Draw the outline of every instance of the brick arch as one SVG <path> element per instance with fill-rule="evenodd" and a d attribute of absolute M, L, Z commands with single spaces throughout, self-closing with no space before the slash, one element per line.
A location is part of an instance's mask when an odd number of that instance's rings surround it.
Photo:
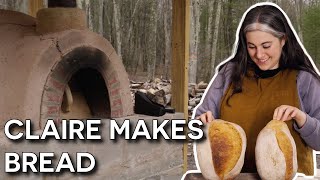
<path fill-rule="evenodd" d="M 126 74 L 126 72 L 117 72 L 119 68 L 113 67 L 112 59 L 106 55 L 103 51 L 92 47 L 77 47 L 68 53 L 58 62 L 56 64 L 52 69 L 50 73 L 47 78 L 42 96 L 40 114 L 40 126 L 42 129 L 48 119 L 53 119 L 59 121 L 61 118 L 61 105 L 65 88 L 67 84 L 73 75 L 81 69 L 86 68 L 91 68 L 96 70 L 100 73 L 104 80 L 108 91 L 110 104 L 110 109 L 111 117 L 119 117 L 127 115 L 125 110 L 122 105 L 125 103 L 131 103 L 131 98 L 125 97 L 121 94 L 130 94 L 130 92 L 123 93 L 123 91 L 129 91 L 129 87 L 126 89 L 121 87 L 121 83 L 129 83 L 127 82 L 121 82 L 119 79 L 119 74 L 123 73 Z"/>

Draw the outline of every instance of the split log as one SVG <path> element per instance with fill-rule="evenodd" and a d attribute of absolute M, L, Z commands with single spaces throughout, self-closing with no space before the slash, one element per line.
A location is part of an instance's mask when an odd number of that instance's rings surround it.
<path fill-rule="evenodd" d="M 196 86 L 200 89 L 206 89 L 208 85 L 208 83 L 205 83 L 202 81 Z"/>

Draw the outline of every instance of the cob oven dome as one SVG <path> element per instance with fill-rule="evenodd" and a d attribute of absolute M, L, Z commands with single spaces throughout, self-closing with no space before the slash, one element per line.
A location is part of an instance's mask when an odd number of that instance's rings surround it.
<path fill-rule="evenodd" d="M 106 118 L 121 117 L 133 114 L 133 106 L 130 93 L 128 76 L 122 63 L 111 44 L 101 36 L 87 29 L 85 15 L 82 10 L 74 8 L 47 8 L 39 11 L 36 18 L 17 12 L 4 10 L 0 10 L 0 91 L 1 95 L 0 108 L 0 127 L 4 127 L 6 121 L 14 118 L 22 120 L 31 119 L 36 129 L 43 127 L 48 119 L 59 120 L 63 118 L 74 118 L 78 119 L 91 118 Z"/>

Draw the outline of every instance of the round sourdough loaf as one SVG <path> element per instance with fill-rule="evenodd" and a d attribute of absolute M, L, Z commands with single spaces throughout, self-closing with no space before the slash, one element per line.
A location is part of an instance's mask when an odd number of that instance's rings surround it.
<path fill-rule="evenodd" d="M 204 130 L 206 137 L 204 141 L 197 143 L 196 147 L 197 153 L 198 162 L 203 176 L 207 179 L 232 179 L 236 177 L 240 172 L 242 168 L 244 162 L 244 158 L 246 146 L 246 136 L 244 130 L 239 126 L 233 123 L 221 120 L 215 120 L 212 122 L 207 124 Z"/>
<path fill-rule="evenodd" d="M 258 173 L 261 179 L 272 180 L 276 179 L 279 180 L 288 180 L 293 178 L 297 171 L 297 157 L 296 146 L 293 138 L 291 135 L 286 123 L 276 120 L 272 120 L 262 129 L 257 138 L 255 150 L 256 164 Z"/>

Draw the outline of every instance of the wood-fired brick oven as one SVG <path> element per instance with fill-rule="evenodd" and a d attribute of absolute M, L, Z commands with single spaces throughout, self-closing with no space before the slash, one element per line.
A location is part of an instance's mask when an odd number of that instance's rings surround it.
<path fill-rule="evenodd" d="M 70 8 L 47 8 L 39 11 L 36 18 L 17 12 L 0 10 L 0 91 L 1 95 L 0 106 L 0 127 L 3 128 L 6 121 L 13 118 L 22 120 L 31 119 L 36 129 L 43 127 L 48 118 L 58 120 L 64 118 L 70 119 L 105 118 L 123 117 L 133 114 L 133 106 L 130 93 L 128 76 L 122 63 L 111 44 L 101 36 L 87 29 L 85 14 L 80 9 Z"/>
<path fill-rule="evenodd" d="M 179 179 L 182 175 L 182 143 L 175 143 L 158 140 L 154 141 L 141 141 L 133 142 L 119 138 L 116 142 L 109 137 L 110 117 L 122 125 L 125 119 L 130 119 L 130 123 L 136 124 L 143 118 L 150 128 L 154 119 L 152 116 L 133 115 L 133 105 L 129 87 L 128 76 L 120 59 L 109 42 L 99 35 L 88 30 L 84 12 L 78 9 L 68 8 L 50 8 L 39 10 L 36 18 L 17 12 L 0 10 L 0 131 L 8 120 L 15 118 L 20 120 L 31 119 L 33 126 L 33 134 L 40 135 L 48 119 L 74 118 L 79 119 L 91 117 L 97 117 L 105 120 L 101 125 L 101 136 L 103 140 L 94 142 L 90 141 L 64 141 L 50 140 L 39 143 L 31 142 L 27 140 L 13 141 L 4 136 L 4 132 L 0 137 L 0 153 L 13 152 L 20 154 L 27 152 L 38 154 L 42 152 L 54 152 L 57 158 L 63 153 L 67 152 L 72 156 L 80 152 L 89 152 L 98 160 L 94 171 L 86 174 L 62 173 L 51 174 L 19 173 L 12 174 L 4 173 L 5 163 L 0 163 L 0 174 L 2 179 L 77 179 L 81 178 L 90 179 L 148 179 L 152 178 Z M 159 117 L 157 121 L 162 122 L 166 119 L 183 119 L 183 113 L 174 113 Z M 5 162 L 5 157 L 0 155 L 0 162 Z"/>

